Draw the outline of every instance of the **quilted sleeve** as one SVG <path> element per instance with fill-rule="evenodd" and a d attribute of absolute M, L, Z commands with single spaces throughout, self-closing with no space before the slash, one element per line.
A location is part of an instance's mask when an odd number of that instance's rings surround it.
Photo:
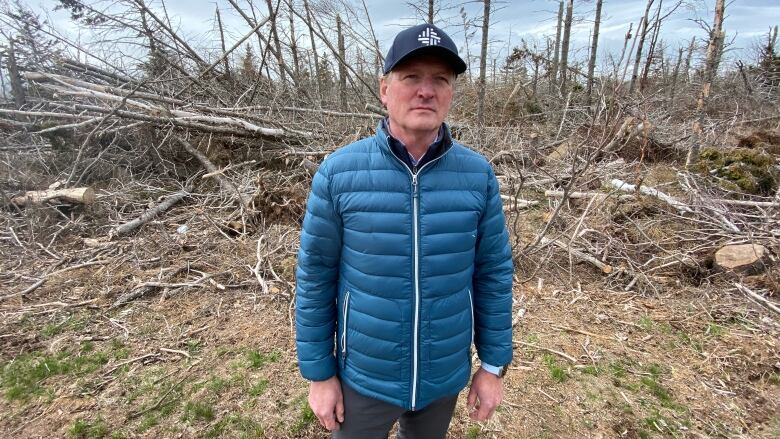
<path fill-rule="evenodd" d="M 475 342 L 479 358 L 482 362 L 498 366 L 510 364 L 512 357 L 512 290 L 513 262 L 497 180 L 491 167 L 489 174 L 486 206 L 478 225 L 478 236 L 476 245 L 475 266 L 473 281 L 474 288 Z"/>
<path fill-rule="evenodd" d="M 334 349 L 337 314 L 336 305 L 338 273 L 342 234 L 342 225 L 340 217 L 336 214 L 330 190 L 330 182 L 326 160 L 314 176 L 302 227 L 296 274 L 296 341 L 300 372 L 305 379 L 316 381 L 325 380 L 335 375 L 337 371 Z"/>

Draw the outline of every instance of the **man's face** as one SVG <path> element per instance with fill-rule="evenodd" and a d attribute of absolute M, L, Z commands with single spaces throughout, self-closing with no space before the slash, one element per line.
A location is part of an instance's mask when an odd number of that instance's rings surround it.
<path fill-rule="evenodd" d="M 406 133 L 427 134 L 438 129 L 448 113 L 453 95 L 453 82 L 455 77 L 450 66 L 436 57 L 430 56 L 420 56 L 405 61 L 393 69 L 388 76 L 380 79 L 380 97 L 388 112 L 391 126 L 394 131 L 402 131 Z"/>

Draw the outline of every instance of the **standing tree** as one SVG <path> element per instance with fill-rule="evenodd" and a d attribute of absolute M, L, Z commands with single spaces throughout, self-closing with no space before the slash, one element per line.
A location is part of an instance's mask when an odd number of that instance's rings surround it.
<path fill-rule="evenodd" d="M 484 117 L 486 78 L 487 55 L 488 49 L 488 36 L 490 12 L 490 0 L 483 0 L 484 4 L 481 51 L 480 60 L 480 70 L 478 96 L 477 120 L 479 128 L 483 127 L 485 122 Z"/>
<path fill-rule="evenodd" d="M 568 69 L 568 60 L 570 40 L 573 15 L 573 0 L 568 0 L 566 12 L 566 17 L 564 23 L 563 35 L 561 47 L 560 84 L 560 91 L 565 94 L 567 84 L 566 84 Z"/>
<path fill-rule="evenodd" d="M 560 0 L 557 17 L 556 34 L 554 47 L 553 60 L 549 68 L 550 76 L 550 90 L 553 90 L 557 81 L 558 64 L 559 64 L 560 45 L 563 17 L 564 5 L 563 0 Z"/>
<path fill-rule="evenodd" d="M 588 68 L 587 91 L 587 103 L 590 104 L 594 79 L 595 63 L 596 65 L 598 43 L 602 6 L 603 0 L 597 0 L 596 5 L 595 17 L 592 40 L 590 58 Z"/>
<path fill-rule="evenodd" d="M 716 0 L 715 12 L 713 25 L 710 34 L 707 49 L 701 90 L 698 97 L 696 110 L 693 123 L 692 144 L 687 156 L 686 163 L 686 167 L 690 167 L 698 162 L 702 138 L 705 108 L 709 97 L 713 80 L 717 72 L 717 61 L 721 55 L 718 52 L 723 45 L 724 34 L 722 28 L 725 9 L 725 0 Z"/>

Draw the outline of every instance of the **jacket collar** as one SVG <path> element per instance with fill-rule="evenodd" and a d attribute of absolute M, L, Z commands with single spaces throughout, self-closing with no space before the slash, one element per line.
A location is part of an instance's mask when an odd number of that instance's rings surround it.
<path fill-rule="evenodd" d="M 402 142 L 392 136 L 387 128 L 387 117 L 379 121 L 376 131 L 376 137 L 380 147 L 386 152 L 393 155 L 408 166 L 410 170 L 414 168 L 411 162 L 408 152 Z M 431 144 L 428 150 L 421 159 L 415 168 L 419 169 L 427 163 L 440 157 L 451 147 L 453 142 L 450 130 L 446 123 L 442 123 L 440 134 L 435 142 Z"/>

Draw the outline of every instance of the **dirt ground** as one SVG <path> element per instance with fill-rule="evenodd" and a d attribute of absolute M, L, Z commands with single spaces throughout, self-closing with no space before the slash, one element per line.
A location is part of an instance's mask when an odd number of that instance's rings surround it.
<path fill-rule="evenodd" d="M 213 230 L 177 237 L 168 224 L 149 224 L 142 237 L 111 241 L 83 240 L 72 237 L 49 254 L 4 244 L 2 288 L 10 292 L 33 281 L 10 273 L 22 266 L 38 272 L 57 262 L 53 256 L 67 251 L 71 259 L 96 263 L 49 276 L 44 284 L 30 293 L 0 302 L 0 391 L 0 429 L 2 437 L 164 438 L 203 437 L 327 438 L 306 404 L 307 386 L 297 371 L 292 320 L 292 287 L 297 229 L 293 226 L 276 226 L 264 236 L 263 251 L 272 261 L 277 280 L 269 281 L 266 293 L 250 270 L 256 262 L 258 236 L 211 244 L 202 238 Z M 490 421 L 479 423 L 468 420 L 463 391 L 450 429 L 450 438 L 641 438 L 668 437 L 780 438 L 780 325 L 774 316 L 736 291 L 705 282 L 701 287 L 661 285 L 653 295 L 607 290 L 590 267 L 575 265 L 572 279 L 536 277 L 515 285 L 515 357 L 505 381 L 505 402 Z M 166 284 L 125 305 L 111 306 L 131 286 L 157 279 Z"/>

